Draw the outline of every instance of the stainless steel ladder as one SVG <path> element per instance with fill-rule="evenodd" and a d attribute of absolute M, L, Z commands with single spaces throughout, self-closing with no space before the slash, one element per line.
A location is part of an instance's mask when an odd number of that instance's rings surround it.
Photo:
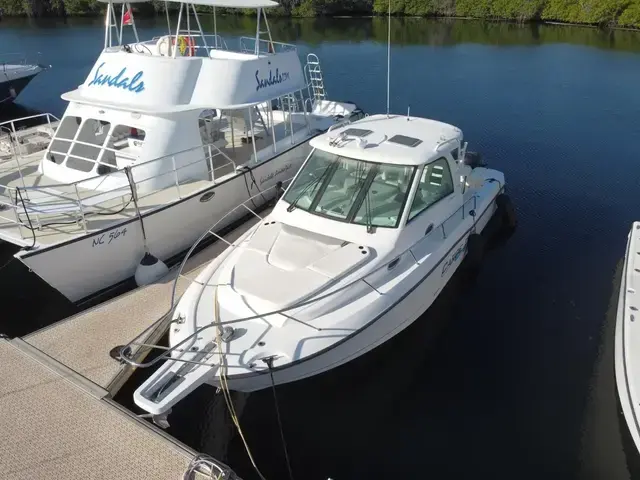
<path fill-rule="evenodd" d="M 314 99 L 314 101 L 325 99 L 327 93 L 325 89 L 321 66 L 320 65 L 319 58 L 314 53 L 309 53 L 307 56 L 307 62 L 304 69 L 305 77 L 309 90 L 309 96 Z"/>

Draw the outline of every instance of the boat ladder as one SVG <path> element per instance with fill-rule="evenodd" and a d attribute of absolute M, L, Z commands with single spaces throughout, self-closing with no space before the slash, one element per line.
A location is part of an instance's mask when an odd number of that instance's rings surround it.
<path fill-rule="evenodd" d="M 307 56 L 307 62 L 304 69 L 305 77 L 309 90 L 310 97 L 314 99 L 314 101 L 326 99 L 326 92 L 321 68 L 319 58 L 314 53 L 309 53 Z"/>

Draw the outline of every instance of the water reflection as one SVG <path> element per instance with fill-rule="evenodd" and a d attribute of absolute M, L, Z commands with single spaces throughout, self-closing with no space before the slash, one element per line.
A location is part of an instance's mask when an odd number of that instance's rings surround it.
<path fill-rule="evenodd" d="M 630 30 L 614 30 L 576 26 L 529 23 L 525 24 L 476 20 L 410 18 L 392 18 L 391 42 L 395 45 L 427 45 L 442 46 L 469 43 L 500 46 L 521 45 L 538 45 L 560 43 L 629 51 L 640 51 L 640 33 Z M 314 45 L 326 42 L 358 42 L 371 41 L 387 43 L 387 19 L 379 17 L 355 18 L 291 18 L 271 17 L 270 24 L 274 38 L 288 42 L 302 42 Z M 70 18 L 66 19 L 7 19 L 3 21 L 3 30 L 64 29 L 94 29 L 97 36 L 101 35 L 104 21 L 100 18 Z M 252 35 L 256 28 L 256 20 L 254 16 L 231 15 L 218 17 L 217 26 L 220 33 L 230 35 Z M 166 29 L 166 21 L 164 16 L 136 17 L 138 28 Z M 210 11 L 200 13 L 203 29 L 213 31 L 213 15 Z M 176 24 L 177 18 L 172 18 L 172 25 Z"/>

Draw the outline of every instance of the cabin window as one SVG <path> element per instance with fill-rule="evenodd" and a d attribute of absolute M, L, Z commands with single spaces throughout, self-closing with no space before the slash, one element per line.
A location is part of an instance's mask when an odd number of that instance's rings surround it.
<path fill-rule="evenodd" d="M 415 171 L 415 167 L 400 165 L 374 163 L 339 156 L 316 149 L 285 195 L 283 200 L 290 204 L 290 208 L 300 208 L 314 214 L 345 222 L 378 227 L 397 227 Z"/>
<path fill-rule="evenodd" d="M 224 134 L 221 130 L 222 124 L 222 119 L 221 112 L 214 109 L 209 109 L 202 112 L 201 113 L 198 121 L 200 134 L 203 145 L 208 145 L 224 140 Z"/>
<path fill-rule="evenodd" d="M 98 167 L 98 173 L 102 175 L 113 171 L 118 168 L 118 159 L 123 160 L 129 164 L 137 159 L 146 137 L 146 131 L 140 128 L 127 125 L 120 124 L 115 126 L 108 137 L 107 143 L 100 159 L 100 164 Z M 121 162 L 120 167 L 123 166 Z"/>
<path fill-rule="evenodd" d="M 441 158 L 424 167 L 421 173 L 418 186 L 410 210 L 409 221 L 436 203 L 443 198 L 453 193 L 454 189 L 451 175 L 448 163 L 445 158 Z"/>
<path fill-rule="evenodd" d="M 109 134 L 111 124 L 106 121 L 94 119 L 86 119 L 83 123 L 70 151 L 66 166 L 84 172 L 90 172 L 93 168 L 100 155 L 103 146 Z"/>
<path fill-rule="evenodd" d="M 381 164 L 377 168 L 370 186 L 354 219 L 354 223 L 384 227 L 394 227 L 398 225 L 412 179 L 415 168 L 398 165 Z"/>
<path fill-rule="evenodd" d="M 459 150 L 458 148 L 455 148 L 451 153 L 453 160 L 456 161 L 458 160 Z"/>
<path fill-rule="evenodd" d="M 79 129 L 82 120 L 80 117 L 72 116 L 65 116 L 62 120 L 56 131 L 50 146 L 48 158 L 56 163 L 62 163 L 69 151 L 71 143 Z"/>

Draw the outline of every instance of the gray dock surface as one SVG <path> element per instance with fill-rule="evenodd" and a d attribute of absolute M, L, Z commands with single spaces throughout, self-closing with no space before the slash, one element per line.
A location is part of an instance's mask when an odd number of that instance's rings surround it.
<path fill-rule="evenodd" d="M 11 341 L 2 339 L 0 343 L 0 364 L 4 368 L 0 385 L 0 478 L 9 480 L 142 479 L 181 479 L 195 453 L 166 437 L 146 422 L 139 420 L 110 399 L 107 391 L 94 384 L 83 385 L 68 375 L 45 363 L 31 347 L 18 339 Z"/>
<path fill-rule="evenodd" d="M 112 398 L 132 372 L 131 368 L 111 358 L 108 352 L 115 346 L 125 344 L 168 311 L 173 281 L 178 273 L 173 268 L 168 275 L 156 283 L 135 290 L 19 339 L 0 339 L 0 364 L 2 368 L 0 383 L 0 478 L 37 480 L 98 479 L 181 479 L 189 464 L 197 453 L 114 402 Z M 227 247 L 223 242 L 217 242 L 191 258 L 178 282 L 177 297 L 183 293 L 190 281 L 217 255 Z M 254 217 L 224 237 L 232 242 L 259 220 Z M 151 332 L 147 342 L 156 342 L 164 333 L 164 328 Z"/>

